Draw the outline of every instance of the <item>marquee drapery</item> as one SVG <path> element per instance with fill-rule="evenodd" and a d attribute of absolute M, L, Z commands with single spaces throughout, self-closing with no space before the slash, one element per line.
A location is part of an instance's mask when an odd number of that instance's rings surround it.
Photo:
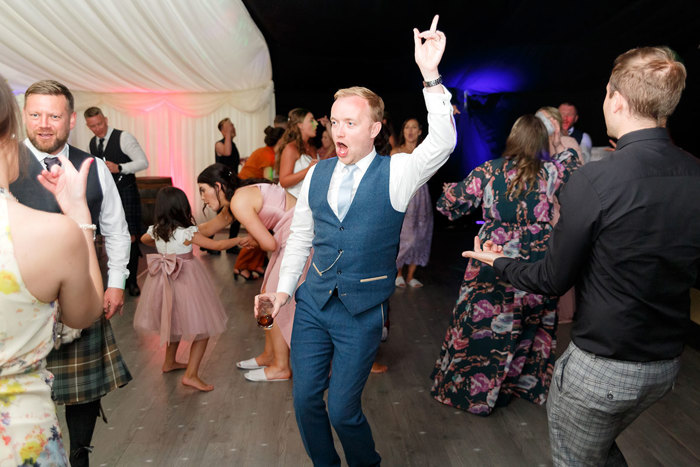
<path fill-rule="evenodd" d="M 263 129 L 272 122 L 275 114 L 271 63 L 266 43 L 240 0 L 202 0 L 195 2 L 184 0 L 102 0 L 98 2 L 85 0 L 8 0 L 0 3 L 0 72 L 16 92 L 21 93 L 32 83 L 41 79 L 55 79 L 67 85 L 76 97 L 77 124 L 71 135 L 71 143 L 85 150 L 92 134 L 85 126 L 82 111 L 91 106 L 101 107 L 111 126 L 133 133 L 149 157 L 150 167 L 137 175 L 173 176 L 173 182 L 187 193 L 197 213 L 202 211 L 196 188 L 196 175 L 214 160 L 214 144 L 221 136 L 215 125 L 223 118 L 230 117 L 236 126 L 237 134 L 235 141 L 243 158 L 263 143 Z"/>

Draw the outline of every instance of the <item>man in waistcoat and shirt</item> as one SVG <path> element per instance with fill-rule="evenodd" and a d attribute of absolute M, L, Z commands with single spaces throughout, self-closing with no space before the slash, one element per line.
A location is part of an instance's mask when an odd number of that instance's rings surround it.
<path fill-rule="evenodd" d="M 140 290 L 137 283 L 138 263 L 140 255 L 139 239 L 143 232 L 143 227 L 141 211 L 141 201 L 136 182 L 135 173 L 146 169 L 149 165 L 147 157 L 134 136 L 125 131 L 112 128 L 108 126 L 108 121 L 99 107 L 90 107 L 84 113 L 87 126 L 95 136 L 90 140 L 89 147 L 90 153 L 97 158 L 103 159 L 113 178 L 117 187 L 125 214 L 131 239 L 131 248 L 128 266 L 129 276 L 126 282 L 126 288 L 131 296 L 140 296 Z"/>
<path fill-rule="evenodd" d="M 580 146 L 582 153 L 582 159 L 583 163 L 589 162 L 591 158 L 592 145 L 592 141 L 589 134 L 582 131 L 573 126 L 578 122 L 579 117 L 576 106 L 567 102 L 563 102 L 558 108 L 559 111 L 562 117 L 562 126 L 565 134 L 574 138 Z"/>
<path fill-rule="evenodd" d="M 66 405 L 66 418 L 70 441 L 69 461 L 73 467 L 88 466 L 91 440 L 97 418 L 102 413 L 100 401 L 104 395 L 131 380 L 131 376 L 120 354 L 108 319 L 122 309 L 124 284 L 128 273 L 127 267 L 130 243 L 127 225 L 118 192 L 109 170 L 100 158 L 89 169 L 86 197 L 92 220 L 104 237 L 108 261 L 108 279 L 104 299 L 104 315 L 89 328 L 82 330 L 80 337 L 69 343 L 64 343 L 47 356 L 47 369 L 53 373 L 52 397 L 57 403 Z M 60 209 L 52 194 L 41 186 L 36 177 L 43 169 L 51 167 L 57 160 L 57 155 L 65 155 L 76 168 L 90 155 L 67 144 L 68 136 L 76 121 L 73 94 L 62 84 L 51 79 L 32 84 L 25 93 L 24 118 L 27 137 L 24 142 L 28 161 L 21 169 L 20 177 L 9 187 L 19 202 L 32 208 L 48 212 L 61 213 Z M 46 240 L 60 242 L 60 238 Z"/>
<path fill-rule="evenodd" d="M 400 232 L 405 211 L 412 195 L 446 162 L 456 143 L 456 135 L 449 93 L 441 84 L 438 68 L 445 46 L 445 35 L 437 29 L 437 15 L 429 30 L 421 33 L 414 29 L 415 59 L 424 80 L 424 96 L 428 112 L 429 134 L 411 155 L 377 156 L 373 141 L 380 131 L 385 106 L 380 97 L 368 89 L 357 87 L 338 90 L 331 111 L 331 127 L 338 157 L 321 161 L 309 171 L 304 180 L 296 207 L 281 269 L 277 292 L 256 296 L 256 314 L 262 297 L 273 301 L 273 315 L 291 297 L 313 245 L 313 260 L 305 281 L 296 292 L 296 309 L 291 342 L 294 405 L 299 430 L 307 452 L 315 466 L 340 466 L 340 459 L 333 445 L 331 424 L 340 439 L 349 466 L 371 466 L 380 464 L 369 424 L 362 411 L 361 396 L 380 342 L 388 300 L 393 292 Z M 324 399 L 325 390 L 329 392 L 327 411 Z"/>
<path fill-rule="evenodd" d="M 554 465 L 628 465 L 614 439 L 645 410 L 671 390 L 679 370 L 686 331 L 690 325 L 690 287 L 700 287 L 700 160 L 672 144 L 665 124 L 679 102 L 686 78 L 686 69 L 667 47 L 647 47 L 630 50 L 617 58 L 607 86 L 603 108 L 608 135 L 619 140 L 616 149 L 607 159 L 581 167 L 571 176 L 560 196 L 561 213 L 545 257 L 539 262 L 525 263 L 502 257 L 502 248 L 488 241 L 482 250 L 475 238 L 475 251 L 463 254 L 493 265 L 499 277 L 520 289 L 539 294 L 559 295 L 576 285 L 576 304 L 571 343 L 556 363 L 547 403 L 550 438 Z"/>

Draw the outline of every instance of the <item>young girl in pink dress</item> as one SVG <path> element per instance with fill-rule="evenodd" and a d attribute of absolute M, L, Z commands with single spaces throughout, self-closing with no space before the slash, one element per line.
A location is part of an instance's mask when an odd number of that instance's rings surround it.
<path fill-rule="evenodd" d="M 209 275 L 203 265 L 192 253 L 193 244 L 212 250 L 222 250 L 241 245 L 242 237 L 215 241 L 199 233 L 193 219 L 189 202 L 183 191 L 173 187 L 163 187 L 157 194 L 155 208 L 155 222 L 141 238 L 143 243 L 157 248 L 158 253 L 147 255 L 148 273 L 134 317 L 134 327 L 139 330 L 159 333 L 161 342 L 167 345 L 162 371 L 167 372 L 179 369 L 186 369 L 181 384 L 203 391 L 211 391 L 214 387 L 201 380 L 198 374 L 200 364 L 210 337 L 220 334 L 225 330 L 227 316 Z M 182 339 L 193 340 L 187 365 L 176 361 L 177 347 Z"/>

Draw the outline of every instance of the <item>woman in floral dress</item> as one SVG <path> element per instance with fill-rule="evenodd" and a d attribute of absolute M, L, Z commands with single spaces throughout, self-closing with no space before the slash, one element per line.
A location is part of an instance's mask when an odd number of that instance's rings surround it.
<path fill-rule="evenodd" d="M 94 230 L 85 198 L 89 159 L 77 173 L 67 158 L 59 156 L 64 168 L 55 167 L 51 173 L 44 171 L 40 182 L 53 194 L 65 215 L 41 212 L 19 204 L 9 191 L 9 184 L 19 176 L 19 168 L 38 161 L 29 161 L 33 156 L 17 140 L 21 119 L 15 98 L 5 80 L 0 75 L 0 466 L 68 466 L 68 458 L 64 449 L 54 403 L 51 398 L 52 374 L 46 370 L 45 357 L 53 347 L 57 308 L 55 300 L 61 305 L 62 322 L 74 328 L 87 328 L 101 315 L 103 298 L 101 275 L 94 248 Z M 49 122 L 54 119 L 42 112 L 39 116 Z M 64 113 L 57 118 L 69 118 Z"/>
<path fill-rule="evenodd" d="M 483 416 L 490 414 L 496 406 L 505 406 L 514 395 L 539 404 L 545 403 L 554 363 L 553 349 L 555 345 L 557 297 L 530 294 L 515 288 L 496 277 L 494 269 L 471 259 L 468 263 L 450 325 L 432 375 L 433 383 L 431 393 L 440 402 Z M 507 256 L 535 262 L 544 256 L 552 229 L 552 217 L 557 194 L 570 175 L 580 164 L 576 153 L 563 147 L 553 134 L 557 155 L 549 157 L 549 139 L 544 124 L 534 115 L 524 115 L 516 121 L 507 140 L 503 157 L 479 165 L 463 182 L 447 184 L 437 206 L 438 210 L 452 220 L 468 214 L 481 205 L 485 222 L 478 235 L 482 242 L 490 240 L 503 247 Z"/>

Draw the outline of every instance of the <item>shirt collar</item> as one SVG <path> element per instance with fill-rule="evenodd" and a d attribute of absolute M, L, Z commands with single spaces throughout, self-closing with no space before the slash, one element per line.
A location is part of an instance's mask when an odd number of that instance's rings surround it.
<path fill-rule="evenodd" d="M 372 162 L 376 155 L 376 150 L 373 148 L 371 152 L 366 156 L 361 159 L 354 164 L 360 171 L 363 175 L 364 174 Z M 338 159 L 338 163 L 339 163 L 341 167 L 346 166 L 343 162 Z"/>
<path fill-rule="evenodd" d="M 114 129 L 110 126 L 108 126 L 108 129 L 104 137 L 104 140 L 108 142 Z M 97 140 L 99 143 L 99 139 L 100 139 L 98 136 Z"/>
<path fill-rule="evenodd" d="M 59 153 L 54 155 L 43 152 L 34 147 L 30 140 L 27 138 L 25 138 L 24 143 L 26 147 L 30 149 L 39 162 L 42 162 L 45 158 L 50 157 L 57 157 L 58 155 L 62 155 L 65 157 L 69 157 L 69 145 L 66 143 Z"/>
<path fill-rule="evenodd" d="M 618 151 L 624 147 L 632 143 L 645 140 L 659 139 L 668 140 L 670 139 L 667 129 L 663 127 L 657 127 L 655 128 L 649 128 L 630 132 L 620 137 L 617 143 L 616 151 Z"/>

